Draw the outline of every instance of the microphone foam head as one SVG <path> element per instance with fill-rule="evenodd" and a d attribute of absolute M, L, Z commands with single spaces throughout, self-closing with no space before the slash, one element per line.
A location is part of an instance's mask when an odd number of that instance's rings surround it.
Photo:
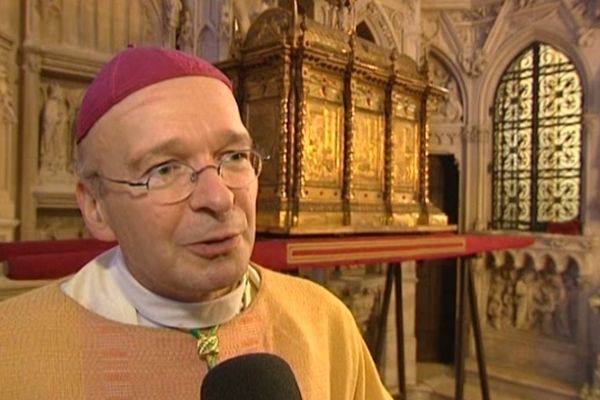
<path fill-rule="evenodd" d="M 220 363 L 208 372 L 202 384 L 201 391 L 201 400 L 230 400 L 234 399 L 255 400 L 302 400 L 299 388 L 293 373 L 288 363 L 276 355 L 265 353 L 253 353 L 229 359 Z"/>

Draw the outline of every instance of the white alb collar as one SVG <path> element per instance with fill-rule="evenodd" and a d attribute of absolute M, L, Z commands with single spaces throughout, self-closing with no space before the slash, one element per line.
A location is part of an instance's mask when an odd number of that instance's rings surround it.
<path fill-rule="evenodd" d="M 112 260 L 110 271 L 114 280 L 118 285 L 126 298 L 137 311 L 140 325 L 153 326 L 160 326 L 183 329 L 204 328 L 222 324 L 229 321 L 242 310 L 242 301 L 247 284 L 247 275 L 245 274 L 241 283 L 231 292 L 214 300 L 195 303 L 188 303 L 171 300 L 156 294 L 142 286 L 131 274 L 125 264 L 120 247 Z"/>

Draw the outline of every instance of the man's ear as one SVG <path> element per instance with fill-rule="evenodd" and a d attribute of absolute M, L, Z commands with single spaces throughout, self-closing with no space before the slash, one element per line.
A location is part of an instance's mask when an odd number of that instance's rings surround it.
<path fill-rule="evenodd" d="M 97 239 L 105 241 L 115 241 L 116 237 L 106 217 L 102 204 L 97 197 L 97 194 L 84 183 L 80 180 L 77 184 L 75 193 L 77 202 L 86 225 L 91 234 Z"/>

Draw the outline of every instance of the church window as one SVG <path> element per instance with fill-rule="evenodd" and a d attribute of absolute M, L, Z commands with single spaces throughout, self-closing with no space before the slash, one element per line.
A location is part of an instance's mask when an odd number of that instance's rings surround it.
<path fill-rule="evenodd" d="M 580 79 L 575 67 L 566 55 L 549 45 L 536 42 L 519 54 L 504 72 L 496 89 L 493 110 L 492 201 L 492 224 L 494 229 L 509 229 L 529 231 L 547 231 L 560 224 L 575 224 L 578 228 L 581 215 L 582 121 L 582 107 L 583 97 Z"/>

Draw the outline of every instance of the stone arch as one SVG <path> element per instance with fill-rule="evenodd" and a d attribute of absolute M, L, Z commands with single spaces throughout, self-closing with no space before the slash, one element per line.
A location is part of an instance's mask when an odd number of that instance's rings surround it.
<path fill-rule="evenodd" d="M 559 32 L 555 33 L 540 29 L 528 28 L 512 34 L 510 40 L 506 40 L 499 46 L 481 78 L 478 85 L 474 88 L 473 93 L 478 93 L 479 101 L 473 102 L 474 106 L 472 110 L 474 120 L 479 122 L 479 129 L 485 136 L 480 138 L 480 147 L 479 152 L 485 156 L 480 165 L 487 165 L 491 162 L 492 150 L 492 137 L 493 131 L 492 120 L 489 113 L 493 106 L 497 88 L 501 78 L 508 67 L 523 51 L 536 42 L 547 44 L 555 48 L 567 56 L 574 66 L 580 79 L 584 100 L 582 111 L 583 116 L 593 111 L 592 102 L 586 100 L 593 91 L 590 85 L 590 77 L 589 70 L 575 45 L 566 38 L 561 36 Z M 482 218 L 488 221 L 492 218 L 492 200 L 491 186 L 486 186 L 485 200 L 482 205 L 483 214 Z M 580 200 L 581 204 L 580 212 L 585 214 L 586 210 L 585 202 L 586 196 L 586 167 L 582 164 L 581 175 L 581 181 L 582 191 Z M 582 152 L 585 148 L 586 137 L 584 124 L 582 138 Z"/>
<path fill-rule="evenodd" d="M 380 7 L 377 2 L 371 1 L 363 8 L 357 10 L 356 20 L 358 25 L 364 23 L 369 29 L 373 35 L 376 44 L 389 49 L 394 49 L 398 50 L 402 48 L 395 35 L 394 30 L 386 16 L 384 11 Z"/>
<path fill-rule="evenodd" d="M 376 43 L 375 37 L 371 29 L 368 25 L 366 21 L 361 21 L 361 22 L 357 24 L 356 29 L 357 37 L 362 38 L 371 42 Z"/>
<path fill-rule="evenodd" d="M 592 92 L 589 70 L 583 61 L 577 50 L 568 39 L 554 33 L 543 30 L 535 29 L 528 29 L 511 36 L 511 41 L 507 40 L 495 53 L 495 57 L 490 62 L 482 77 L 481 83 L 480 87 L 476 90 L 480 95 L 479 107 L 476 111 L 479 121 L 484 121 L 489 120 L 489 110 L 493 105 L 495 93 L 499 82 L 505 70 L 516 57 L 525 49 L 535 42 L 542 42 L 551 45 L 566 55 L 574 65 L 579 75 L 584 93 L 585 95 Z M 592 111 L 591 104 L 587 101 L 584 105 L 584 114 Z"/>
<path fill-rule="evenodd" d="M 458 67 L 447 55 L 437 48 L 431 47 L 428 52 L 430 78 L 434 84 L 446 88 L 449 92 L 449 97 L 445 100 L 435 100 L 429 104 L 428 109 L 430 125 L 431 152 L 453 152 L 460 165 L 460 149 L 461 135 L 467 120 L 467 92 L 463 77 L 459 72 Z"/>
<path fill-rule="evenodd" d="M 207 24 L 199 31 L 197 43 L 198 43 L 197 49 L 198 55 L 208 60 L 213 62 L 218 61 L 219 57 L 219 50 L 218 41 L 219 37 L 217 32 Z"/>

